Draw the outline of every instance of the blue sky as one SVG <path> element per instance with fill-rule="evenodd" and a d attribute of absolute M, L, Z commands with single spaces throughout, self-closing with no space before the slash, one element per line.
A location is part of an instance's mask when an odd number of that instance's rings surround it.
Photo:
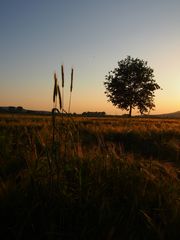
<path fill-rule="evenodd" d="M 129 55 L 148 61 L 148 65 L 154 69 L 155 78 L 157 82 L 164 90 L 157 91 L 155 99 L 156 108 L 154 113 L 174 112 L 180 109 L 180 69 L 179 65 L 180 53 L 180 0 L 174 0 L 83 0 L 0 0 L 0 98 L 0 106 L 20 105 L 25 108 L 50 110 L 52 105 L 53 74 L 55 70 L 60 78 L 60 66 L 64 63 L 66 90 L 66 107 L 68 103 L 70 75 L 71 67 L 74 67 L 74 85 L 71 110 L 75 112 L 92 111 L 103 111 L 114 114 L 121 114 L 122 112 L 108 103 L 105 95 L 103 83 L 106 74 L 117 66 L 117 62 Z"/>

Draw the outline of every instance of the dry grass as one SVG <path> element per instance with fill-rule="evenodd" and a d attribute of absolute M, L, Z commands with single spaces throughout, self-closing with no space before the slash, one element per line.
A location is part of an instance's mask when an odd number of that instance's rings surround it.
<path fill-rule="evenodd" d="M 180 231 L 180 192 L 179 169 L 173 165 L 178 163 L 178 159 L 173 153 L 179 148 L 179 120 L 173 120 L 102 118 L 98 119 L 84 118 L 73 118 L 56 116 L 54 141 L 52 143 L 52 125 L 50 117 L 14 115 L 13 118 L 3 115 L 0 120 L 0 216 L 3 221 L 1 228 L 1 236 L 5 239 L 128 239 L 179 239 Z M 149 157 L 145 157 L 145 148 L 149 149 L 150 143 L 159 143 L 147 153 Z M 159 155 L 162 159 L 158 161 L 153 155 L 158 149 Z M 170 159 L 163 159 L 163 151 L 166 151 L 166 157 L 169 153 Z"/>

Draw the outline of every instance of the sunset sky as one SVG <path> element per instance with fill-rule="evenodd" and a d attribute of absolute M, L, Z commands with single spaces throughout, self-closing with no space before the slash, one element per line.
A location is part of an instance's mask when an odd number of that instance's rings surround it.
<path fill-rule="evenodd" d="M 180 110 L 180 0 L 0 0 L 0 106 L 22 106 L 28 109 L 51 110 L 52 106 L 53 74 L 55 70 L 60 80 L 60 66 L 64 64 L 66 92 L 65 96 L 66 102 L 65 108 L 67 109 L 69 94 L 69 90 L 71 67 L 74 67 L 74 87 L 72 95 L 72 112 L 80 113 L 86 111 L 104 111 L 110 114 L 120 114 L 125 113 L 108 103 L 104 93 L 105 89 L 103 83 L 108 72 L 116 67 L 118 61 L 124 59 L 127 55 L 147 61 L 149 66 L 153 68 L 156 81 L 164 89 L 156 91 L 155 103 L 156 109 L 151 113 L 166 113 Z"/>

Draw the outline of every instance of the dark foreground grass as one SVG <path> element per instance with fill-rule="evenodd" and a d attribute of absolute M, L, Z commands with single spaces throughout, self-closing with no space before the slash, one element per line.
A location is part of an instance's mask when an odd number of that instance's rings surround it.
<path fill-rule="evenodd" d="M 1 128 L 0 175 L 0 210 L 1 228 L 0 232 L 3 239 L 103 239 L 180 239 L 180 194 L 179 171 L 169 163 L 162 163 L 152 160 L 146 160 L 142 157 L 138 158 L 121 150 L 117 152 L 117 146 L 104 140 L 99 134 L 94 147 L 91 143 L 91 151 L 84 152 L 84 148 L 78 128 L 73 122 L 64 124 L 63 120 L 56 126 L 53 144 L 51 125 L 27 125 L 11 126 Z"/>

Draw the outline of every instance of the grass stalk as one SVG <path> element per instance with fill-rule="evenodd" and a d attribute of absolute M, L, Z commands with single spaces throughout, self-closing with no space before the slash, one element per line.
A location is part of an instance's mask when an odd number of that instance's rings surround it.
<path fill-rule="evenodd" d="M 68 113 L 70 113 L 71 103 L 72 94 L 73 84 L 73 73 L 74 71 L 72 67 L 71 72 L 71 80 L 70 89 L 70 93 L 69 102 Z"/>
<path fill-rule="evenodd" d="M 61 70 L 62 84 L 62 112 L 64 108 L 64 68 L 62 64 L 61 66 Z"/>
<path fill-rule="evenodd" d="M 53 97 L 53 106 L 54 104 L 53 108 L 56 108 L 57 106 L 57 88 L 58 84 L 57 81 L 57 76 L 55 72 L 54 75 L 54 84 Z"/>

